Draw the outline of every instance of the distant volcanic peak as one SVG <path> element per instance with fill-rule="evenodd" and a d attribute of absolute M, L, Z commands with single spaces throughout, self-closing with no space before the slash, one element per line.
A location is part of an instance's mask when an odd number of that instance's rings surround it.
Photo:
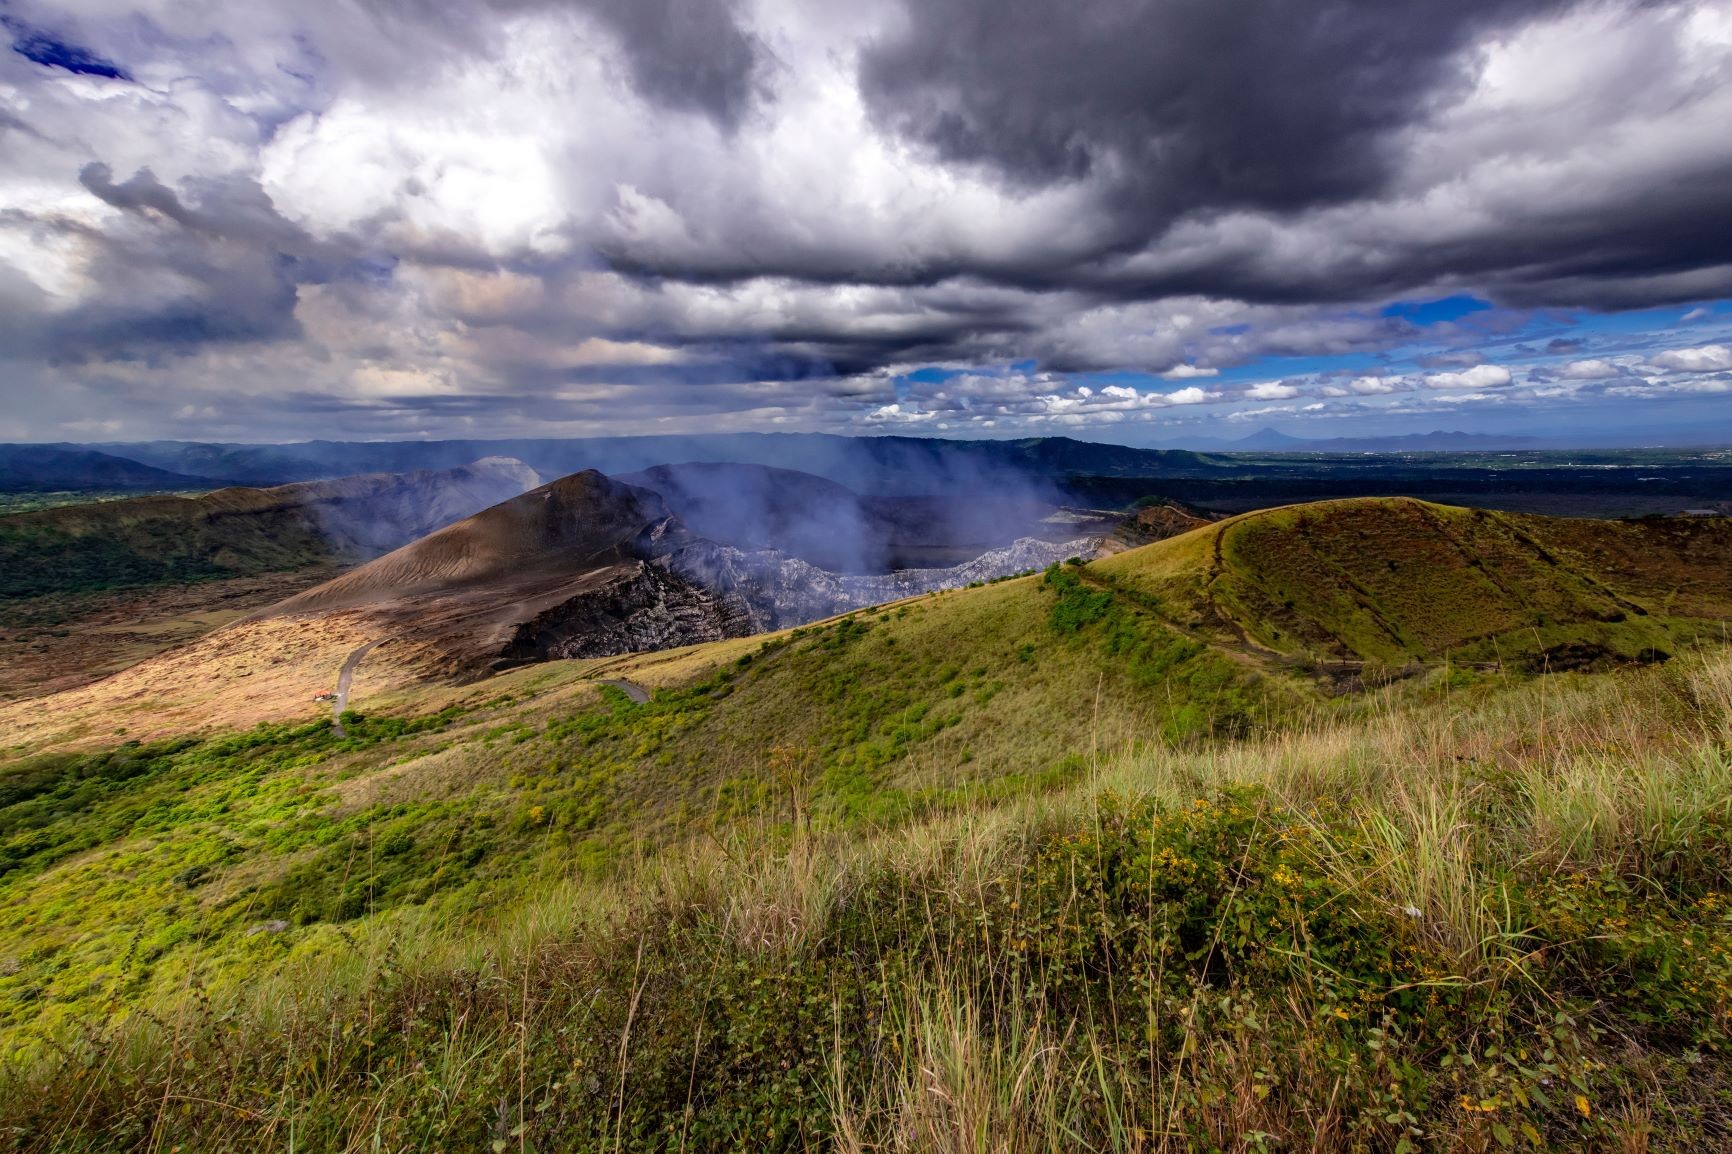
<path fill-rule="evenodd" d="M 512 478 L 523 482 L 526 490 L 539 486 L 542 482 L 538 473 L 526 463 L 514 457 L 494 455 L 480 458 L 463 468 L 473 472 Z"/>
<path fill-rule="evenodd" d="M 552 569 L 575 573 L 637 558 L 646 531 L 667 518 L 666 506 L 655 493 L 617 482 L 592 469 L 562 478 L 487 508 L 277 606 L 273 612 L 290 613 L 355 606 L 491 582 L 506 583 Z"/>

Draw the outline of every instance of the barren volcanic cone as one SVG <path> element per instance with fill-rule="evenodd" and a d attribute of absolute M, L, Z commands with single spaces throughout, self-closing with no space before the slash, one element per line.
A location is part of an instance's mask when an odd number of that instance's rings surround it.
<path fill-rule="evenodd" d="M 513 498 L 271 608 L 267 617 L 339 614 L 362 617 L 363 632 L 388 638 L 398 657 L 437 675 L 479 676 L 508 666 L 556 658 L 586 658 L 668 648 L 803 624 L 839 612 L 1042 566 L 1094 547 L 1090 541 L 1051 542 L 1025 539 L 979 554 L 961 565 L 869 575 L 830 572 L 775 548 L 737 546 L 692 533 L 658 493 L 586 470 Z M 858 525 L 836 525 L 832 551 L 846 551 Z M 805 518 L 816 526 L 820 507 Z"/>
<path fill-rule="evenodd" d="M 612 481 L 598 472 L 588 471 L 568 476 L 491 507 L 437 531 L 274 607 L 272 614 L 353 607 L 381 600 L 550 574 L 571 575 L 636 559 L 638 536 L 668 514 L 657 494 Z"/>
<path fill-rule="evenodd" d="M 566 477 L 481 512 L 271 608 L 271 617 L 354 609 L 378 620 L 388 635 L 421 648 L 423 659 L 444 672 L 473 676 L 506 665 L 549 657 L 599 656 L 736 635 L 748 629 L 740 614 L 706 591 L 652 562 L 681 531 L 658 495 L 587 471 Z"/>

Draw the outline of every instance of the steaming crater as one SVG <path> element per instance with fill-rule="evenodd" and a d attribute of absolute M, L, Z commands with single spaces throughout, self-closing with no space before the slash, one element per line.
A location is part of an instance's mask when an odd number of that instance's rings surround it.
<path fill-rule="evenodd" d="M 880 576 L 907 569 L 946 569 L 959 566 L 1024 538 L 1053 543 L 1110 533 L 1118 518 L 1092 511 L 1058 510 L 1063 496 L 1047 481 L 1002 470 L 960 486 L 949 473 L 924 477 L 908 468 L 880 481 L 895 491 L 884 495 L 863 494 L 828 479 L 799 471 L 738 463 L 692 463 L 660 466 L 615 479 L 656 492 L 690 533 L 740 550 L 774 550 L 835 574 Z M 912 492 L 924 483 L 930 492 Z"/>
<path fill-rule="evenodd" d="M 436 671 L 465 678 L 531 661 L 655 650 L 785 628 L 871 605 L 1035 569 L 1072 556 L 1092 557 L 1102 548 L 1102 538 L 1070 535 L 1060 541 L 1025 535 L 976 552 L 960 564 L 849 572 L 825 567 L 764 541 L 793 542 L 818 555 L 884 565 L 914 547 L 908 533 L 867 536 L 877 554 L 813 536 L 815 526 L 829 524 L 838 535 L 862 523 L 845 519 L 846 503 L 790 501 L 787 478 L 765 477 L 782 488 L 762 492 L 780 503 L 733 510 L 733 541 L 719 541 L 695 532 L 659 493 L 590 471 L 561 479 L 487 509 L 274 607 L 269 615 L 355 613 L 371 618 L 383 633 L 416 644 Z M 722 515 L 712 504 L 699 520 L 715 529 Z"/>

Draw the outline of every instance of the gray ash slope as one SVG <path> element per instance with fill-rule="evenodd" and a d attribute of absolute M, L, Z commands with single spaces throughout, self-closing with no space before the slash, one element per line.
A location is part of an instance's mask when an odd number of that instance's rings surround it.
<path fill-rule="evenodd" d="M 356 612 L 375 619 L 383 632 L 419 645 L 441 671 L 464 678 L 527 662 L 655 650 L 784 628 L 900 598 L 1006 575 L 1095 551 L 1097 541 L 1020 539 L 986 551 L 959 565 L 872 573 L 837 573 L 775 548 L 756 546 L 753 533 L 740 533 L 745 546 L 694 534 L 658 492 L 591 471 L 573 474 L 485 510 L 274 607 L 269 615 Z"/>

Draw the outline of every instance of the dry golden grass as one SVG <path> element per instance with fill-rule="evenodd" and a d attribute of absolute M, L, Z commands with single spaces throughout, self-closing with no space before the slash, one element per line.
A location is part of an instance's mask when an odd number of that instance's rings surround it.
<path fill-rule="evenodd" d="M 86 748 L 224 729 L 244 729 L 261 722 L 311 718 L 330 707 L 313 703 L 313 695 L 331 689 L 343 660 L 358 646 L 381 637 L 357 616 L 333 615 L 315 620 L 307 618 L 241 622 L 219 630 L 185 646 L 150 658 L 98 682 L 47 697 L 0 704 L 0 754 L 14 756 L 56 748 Z M 415 684 L 416 670 L 385 645 L 367 655 L 363 693 Z"/>

